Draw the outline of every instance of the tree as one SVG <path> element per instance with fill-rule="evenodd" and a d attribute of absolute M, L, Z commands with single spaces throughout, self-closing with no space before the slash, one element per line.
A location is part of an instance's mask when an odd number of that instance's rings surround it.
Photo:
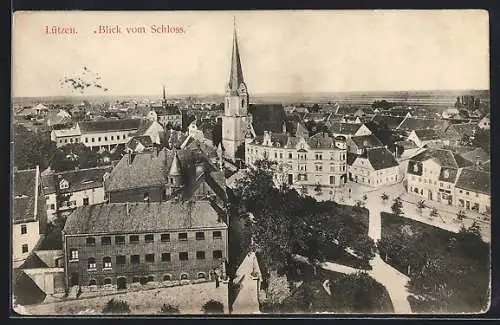
<path fill-rule="evenodd" d="M 206 314 L 220 314 L 224 313 L 224 306 L 221 302 L 211 299 L 213 300 L 210 300 L 203 305 L 201 311 Z"/>
<path fill-rule="evenodd" d="M 289 297 L 291 292 L 289 283 L 286 276 L 279 276 L 275 273 L 273 273 L 269 282 L 269 286 L 266 292 L 266 302 L 272 305 L 278 305 L 282 303 L 285 299 Z"/>
<path fill-rule="evenodd" d="M 367 195 L 368 194 L 364 194 L 362 198 L 364 202 L 365 201 L 366 202 L 368 198 Z"/>
<path fill-rule="evenodd" d="M 16 167 L 21 170 L 28 169 L 32 169 L 39 165 L 40 169 L 43 170 L 47 168 L 50 164 L 52 157 L 56 151 L 56 147 L 55 143 L 51 141 L 49 132 L 35 133 L 27 129 L 21 125 L 14 125 L 13 136 L 13 153 L 14 157 L 13 162 Z"/>
<path fill-rule="evenodd" d="M 385 202 L 389 199 L 389 197 L 385 192 L 381 195 L 381 199 Z"/>
<path fill-rule="evenodd" d="M 102 313 L 107 314 L 127 314 L 131 312 L 128 304 L 126 301 L 113 298 L 107 302 L 102 311 Z"/>
<path fill-rule="evenodd" d="M 403 206 L 402 201 L 400 197 L 398 197 L 392 202 L 394 202 L 392 206 L 391 207 L 392 212 L 397 216 L 401 216 L 403 212 L 402 209 Z"/>
<path fill-rule="evenodd" d="M 430 217 L 437 217 L 439 214 L 438 210 L 436 208 L 432 208 L 432 209 L 429 214 Z"/>
<path fill-rule="evenodd" d="M 377 282 L 365 272 L 356 272 L 358 273 L 345 275 L 337 279 L 331 281 L 331 298 L 332 310 L 341 313 L 366 313 L 393 312 L 393 307 L 390 298 L 384 286 Z"/>
<path fill-rule="evenodd" d="M 161 308 L 159 313 L 162 314 L 180 314 L 180 311 L 178 306 L 170 304 L 163 304 Z"/>

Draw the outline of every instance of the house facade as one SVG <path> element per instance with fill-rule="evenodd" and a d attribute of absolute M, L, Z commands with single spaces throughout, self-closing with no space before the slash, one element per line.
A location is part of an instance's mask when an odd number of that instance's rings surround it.
<path fill-rule="evenodd" d="M 44 197 L 42 183 L 38 166 L 34 169 L 28 170 L 13 171 L 13 191 L 12 214 L 12 259 L 13 267 L 18 267 L 24 262 L 31 252 L 37 248 L 47 231 L 47 217 Z"/>
<path fill-rule="evenodd" d="M 454 205 L 466 211 L 469 210 L 484 214 L 491 214 L 491 173 L 471 168 L 463 168 L 457 178 L 457 181 L 455 185 Z"/>
<path fill-rule="evenodd" d="M 124 290 L 132 283 L 141 283 L 208 278 L 215 269 L 222 270 L 227 258 L 228 237 L 226 225 L 208 201 L 186 202 L 117 203 L 88 207 L 80 207 L 69 216 L 63 231 L 63 244 L 65 259 L 65 274 L 68 287 L 77 285 L 84 286 L 93 286 L 112 285 Z"/>
<path fill-rule="evenodd" d="M 421 148 L 427 145 L 430 146 L 434 145 L 443 144 L 443 135 L 439 132 L 433 129 L 420 129 L 411 131 L 407 139 L 407 140 L 412 141 L 420 148 Z"/>
<path fill-rule="evenodd" d="M 97 204 L 105 202 L 104 187 L 104 180 L 109 174 L 112 168 L 110 167 L 97 167 L 95 168 L 83 169 L 49 174 L 42 176 L 42 180 L 46 203 L 46 212 L 49 220 L 53 219 L 58 211 L 63 212 L 68 212 L 78 207 Z"/>
<path fill-rule="evenodd" d="M 354 182 L 363 184 L 372 187 L 380 187 L 395 184 L 401 180 L 398 163 L 392 154 L 384 147 L 379 147 L 372 149 L 368 149 L 362 154 L 354 158 L 352 164 L 348 167 L 349 173 L 349 179 Z"/>
<path fill-rule="evenodd" d="M 277 162 L 284 181 L 290 186 L 301 187 L 317 186 L 326 187 L 336 187 L 343 186 L 347 181 L 347 150 L 345 137 L 339 136 L 335 137 L 331 137 L 323 133 L 319 133 L 310 137 L 306 135 L 294 137 L 283 133 L 277 134 L 270 133 L 266 131 L 263 136 L 257 136 L 254 138 L 248 138 L 245 145 L 246 151 L 245 155 L 246 159 L 246 164 L 252 166 L 258 160 L 266 159 Z"/>

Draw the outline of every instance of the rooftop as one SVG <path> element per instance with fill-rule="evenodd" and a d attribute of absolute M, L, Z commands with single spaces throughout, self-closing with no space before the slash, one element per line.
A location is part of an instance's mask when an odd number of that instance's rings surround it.
<path fill-rule="evenodd" d="M 219 216 L 208 201 L 180 202 L 166 201 L 168 202 L 134 203 L 116 203 L 95 205 L 79 207 L 68 216 L 63 232 L 68 235 L 87 234 L 110 233 L 134 233 L 167 231 L 188 229 L 211 228 L 227 228 L 226 224 L 219 218 Z"/>
<path fill-rule="evenodd" d="M 488 195 L 491 195 L 491 174 L 485 171 L 475 170 L 471 168 L 463 168 L 459 175 L 455 186 L 458 188 L 471 191 Z"/>
<path fill-rule="evenodd" d="M 103 178 L 105 174 L 110 172 L 112 168 L 109 166 L 101 167 L 68 171 L 57 173 L 49 174 L 42 176 L 42 182 L 45 194 L 51 194 L 56 193 L 60 181 L 64 179 L 69 183 L 69 188 L 60 190 L 61 193 L 70 193 L 101 187 L 103 186 Z"/>
<path fill-rule="evenodd" d="M 87 122 L 79 122 L 79 126 L 82 133 L 94 133 L 101 132 L 122 131 L 126 131 L 137 130 L 141 124 L 141 119 L 122 119 L 116 120 L 106 120 Z"/>

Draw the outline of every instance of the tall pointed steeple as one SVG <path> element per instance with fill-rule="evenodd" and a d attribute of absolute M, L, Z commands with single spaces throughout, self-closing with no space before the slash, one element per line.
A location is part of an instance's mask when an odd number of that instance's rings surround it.
<path fill-rule="evenodd" d="M 233 38 L 233 46 L 232 51 L 231 68 L 229 82 L 229 88 L 232 92 L 237 91 L 241 84 L 244 83 L 243 74 L 242 70 L 237 38 L 236 25 L 235 19 L 233 18 L 234 27 Z"/>
<path fill-rule="evenodd" d="M 166 96 L 165 85 L 163 85 L 163 91 L 162 104 L 163 108 L 166 108 Z"/>

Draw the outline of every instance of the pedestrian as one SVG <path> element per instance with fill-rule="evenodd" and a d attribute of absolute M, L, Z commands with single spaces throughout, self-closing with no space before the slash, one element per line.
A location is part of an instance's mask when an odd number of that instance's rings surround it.
<path fill-rule="evenodd" d="M 217 274 L 215 280 L 216 284 L 216 288 L 220 287 L 219 286 L 219 278 Z"/>

